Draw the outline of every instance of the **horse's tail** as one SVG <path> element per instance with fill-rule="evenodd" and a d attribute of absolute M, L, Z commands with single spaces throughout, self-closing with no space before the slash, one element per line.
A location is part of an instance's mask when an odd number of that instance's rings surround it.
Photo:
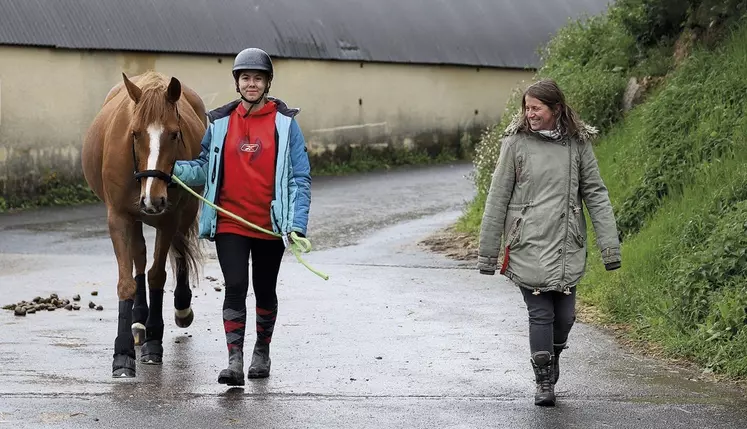
<path fill-rule="evenodd" d="M 190 226 L 186 233 L 179 231 L 175 234 L 169 253 L 173 270 L 174 278 L 178 278 L 178 271 L 185 268 L 189 274 L 190 284 L 194 285 L 198 284 L 199 277 L 198 270 L 202 263 L 204 258 L 198 239 L 198 222 L 194 221 Z"/>

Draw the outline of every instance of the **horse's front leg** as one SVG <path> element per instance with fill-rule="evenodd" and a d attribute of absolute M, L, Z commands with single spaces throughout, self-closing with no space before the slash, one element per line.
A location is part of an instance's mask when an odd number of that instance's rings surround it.
<path fill-rule="evenodd" d="M 134 257 L 136 289 L 136 293 L 134 301 L 132 330 L 135 346 L 140 346 L 144 343 L 145 335 L 145 325 L 148 315 L 148 307 L 146 295 L 146 281 L 145 272 L 147 255 L 146 254 L 146 243 L 143 234 L 143 222 L 135 222 L 132 233 L 132 253 Z"/>
<path fill-rule="evenodd" d="M 148 272 L 148 283 L 150 303 L 148 311 L 148 316 L 145 326 L 146 330 L 145 341 L 141 349 L 140 362 L 147 364 L 158 365 L 162 364 L 163 350 L 162 342 L 164 333 L 163 310 L 163 303 L 164 287 L 167 275 L 165 268 L 168 254 L 175 231 L 173 223 L 166 223 L 157 230 L 152 266 Z"/>
<path fill-rule="evenodd" d="M 132 378 L 136 376 L 136 367 L 134 341 L 131 329 L 133 313 L 133 305 L 136 289 L 136 285 L 132 275 L 133 265 L 133 258 L 131 250 L 131 236 L 134 225 L 134 220 L 128 216 L 117 213 L 110 210 L 108 216 L 108 223 L 109 231 L 115 253 L 118 266 L 118 277 L 117 292 L 119 300 L 117 336 L 115 340 L 112 370 L 112 376 L 118 378 Z"/>

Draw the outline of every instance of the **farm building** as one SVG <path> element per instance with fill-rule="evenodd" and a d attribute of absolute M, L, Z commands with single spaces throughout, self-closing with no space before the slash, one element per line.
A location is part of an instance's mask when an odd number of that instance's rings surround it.
<path fill-rule="evenodd" d="M 510 91 L 529 79 L 539 63 L 538 51 L 567 20 L 600 13 L 607 9 L 607 0 L 219 0 L 5 0 L 0 3 L 0 196 L 30 193 L 51 174 L 75 180 L 81 179 L 79 151 L 87 128 L 111 87 L 121 81 L 123 72 L 130 76 L 152 69 L 176 77 L 200 94 L 209 110 L 236 98 L 230 70 L 235 53 L 248 46 L 264 48 L 274 59 L 276 71 L 271 94 L 302 110 L 298 119 L 313 155 L 334 153 L 336 148 L 352 145 L 393 145 L 407 148 L 422 145 L 454 145 L 465 132 L 474 135 L 500 118 Z"/>

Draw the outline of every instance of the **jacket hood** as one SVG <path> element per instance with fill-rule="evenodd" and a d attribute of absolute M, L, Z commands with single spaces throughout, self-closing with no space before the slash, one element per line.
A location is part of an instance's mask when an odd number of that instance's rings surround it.
<path fill-rule="evenodd" d="M 230 115 L 233 110 L 237 108 L 241 101 L 239 98 L 224 105 L 211 110 L 206 114 L 210 122 L 214 122 L 216 120 Z M 285 102 L 278 98 L 267 96 L 268 101 L 272 101 L 276 104 L 278 112 L 289 117 L 293 118 L 300 112 L 300 108 L 290 108 Z"/>
<path fill-rule="evenodd" d="M 598 129 L 579 120 L 579 137 L 585 142 L 590 142 L 599 135 Z M 514 135 L 518 133 L 523 120 L 523 115 L 521 111 L 515 113 L 511 121 L 504 131 L 504 135 L 505 137 Z"/>

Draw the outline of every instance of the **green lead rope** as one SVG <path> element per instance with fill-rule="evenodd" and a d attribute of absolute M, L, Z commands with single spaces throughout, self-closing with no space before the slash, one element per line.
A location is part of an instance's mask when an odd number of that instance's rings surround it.
<path fill-rule="evenodd" d="M 328 280 L 329 276 L 322 272 L 313 268 L 305 261 L 301 258 L 300 253 L 309 253 L 312 247 L 310 242 L 307 238 L 298 236 L 296 232 L 291 232 L 290 237 L 292 241 L 290 244 L 290 249 L 298 261 L 304 266 L 312 272 L 323 279 Z M 284 238 L 282 235 L 265 229 L 254 224 L 212 203 L 197 193 L 175 176 L 172 175 L 172 180 L 193 195 L 211 207 L 240 222 L 252 228 L 274 237 Z"/>

